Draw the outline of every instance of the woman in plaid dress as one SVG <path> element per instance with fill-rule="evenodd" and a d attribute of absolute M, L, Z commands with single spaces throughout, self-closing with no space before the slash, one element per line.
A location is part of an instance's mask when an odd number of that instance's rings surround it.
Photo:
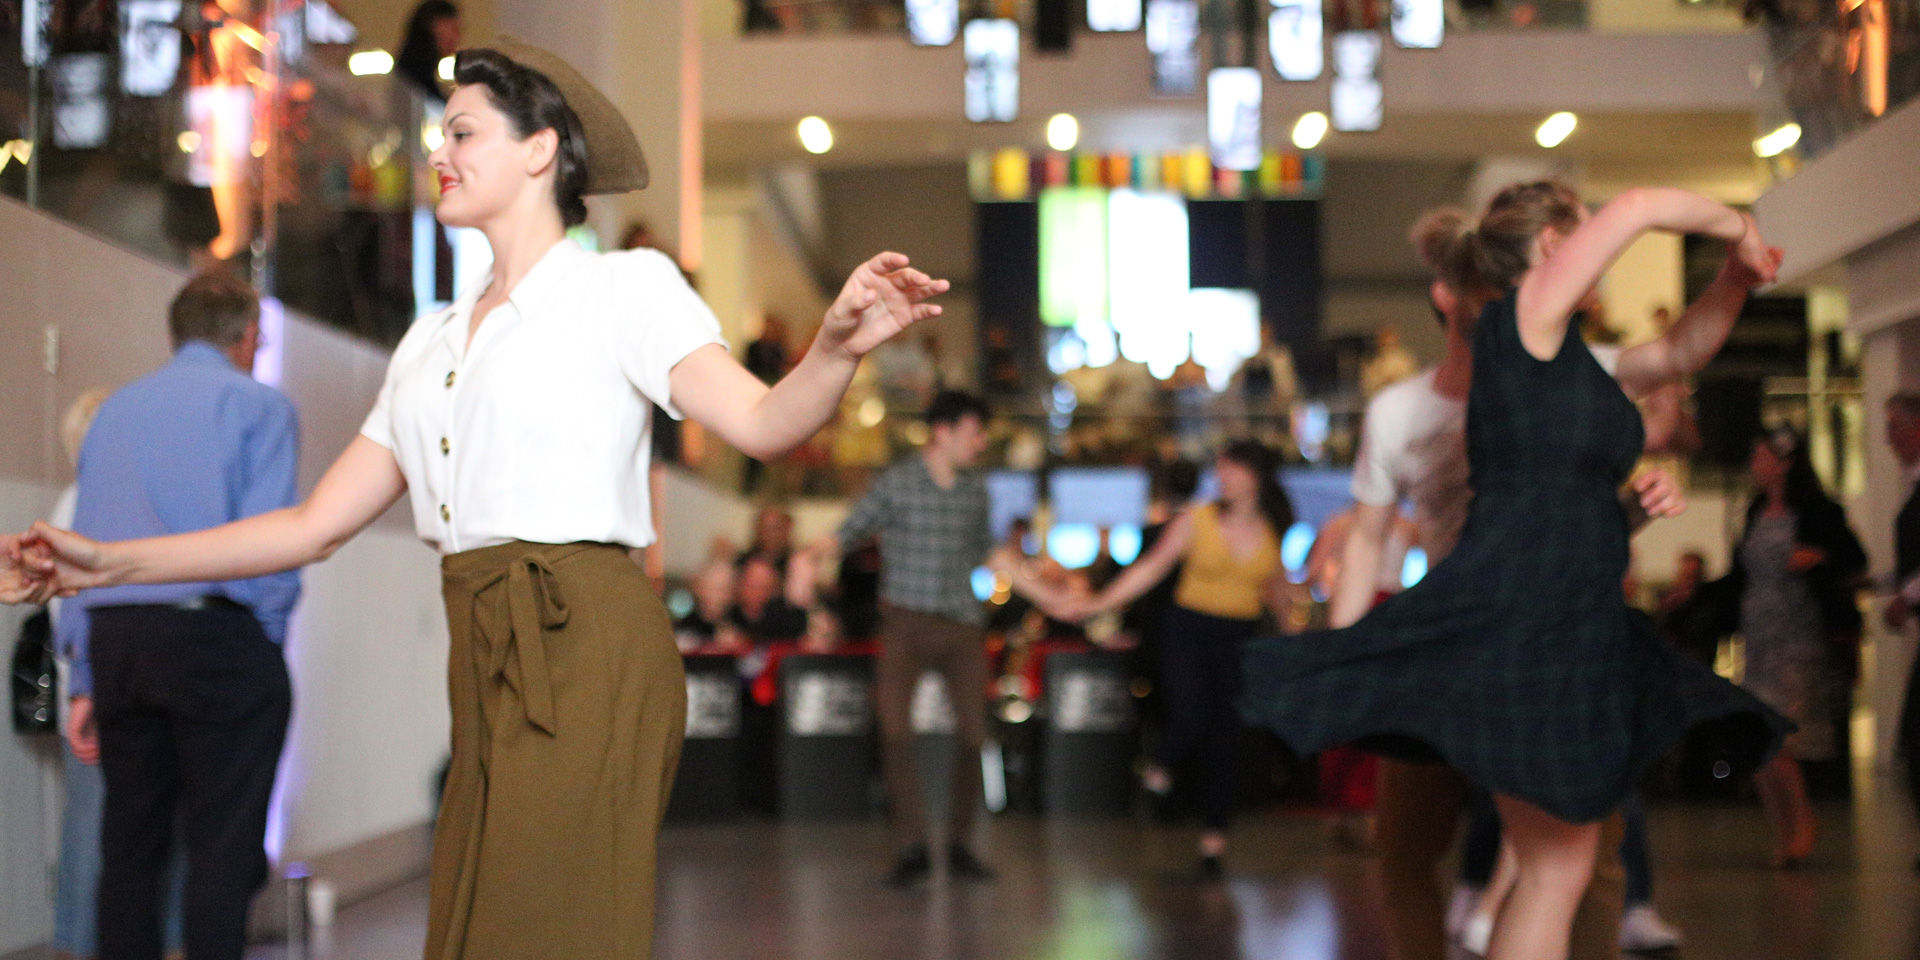
<path fill-rule="evenodd" d="M 1729 764 L 1757 764 L 1776 749 L 1789 724 L 1757 700 L 1672 651 L 1622 597 L 1630 525 L 1616 494 L 1642 450 L 1644 432 L 1631 398 L 1697 371 L 1719 350 L 1751 287 L 1774 278 L 1780 253 L 1766 246 L 1750 217 L 1684 190 L 1631 189 L 1592 217 L 1566 186 L 1537 182 L 1504 189 L 1464 245 L 1465 266 L 1506 295 L 1486 307 L 1477 323 L 1467 429 L 1474 500 L 1458 547 L 1420 583 L 1337 635 L 1264 638 L 1248 646 L 1244 711 L 1304 753 L 1351 742 L 1403 757 L 1441 760 L 1495 794 L 1521 876 L 1492 939 L 1491 960 L 1565 959 L 1573 914 L 1591 874 L 1601 820 L 1623 801 L 1636 776 L 1686 730 L 1710 722 L 1718 729 Z M 1573 321 L 1607 267 L 1647 230 L 1710 234 L 1731 244 L 1720 276 L 1664 338 L 1622 352 L 1612 376 L 1592 355 Z"/>

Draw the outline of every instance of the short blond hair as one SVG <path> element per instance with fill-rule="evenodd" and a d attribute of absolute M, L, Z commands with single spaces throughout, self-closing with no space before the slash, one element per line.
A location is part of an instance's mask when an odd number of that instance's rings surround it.
<path fill-rule="evenodd" d="M 70 463 L 76 466 L 85 439 L 101 405 L 114 392 L 110 387 L 96 386 L 81 393 L 68 408 L 62 418 L 60 426 L 60 438 Z"/>

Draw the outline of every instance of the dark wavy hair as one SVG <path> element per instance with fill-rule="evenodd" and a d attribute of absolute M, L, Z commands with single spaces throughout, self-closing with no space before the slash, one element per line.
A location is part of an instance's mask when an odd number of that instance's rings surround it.
<path fill-rule="evenodd" d="M 1763 446 L 1786 464 L 1783 495 L 1787 508 L 1797 517 L 1817 516 L 1826 511 L 1839 508 L 1827 492 L 1812 462 L 1805 436 L 1787 427 L 1762 432 L 1756 439 L 1756 444 Z M 1764 503 L 1765 496 L 1763 492 L 1755 504 Z"/>
<path fill-rule="evenodd" d="M 1244 439 L 1229 443 L 1219 454 L 1221 458 L 1249 469 L 1256 476 L 1258 506 L 1276 539 L 1283 538 L 1296 519 L 1290 499 L 1278 479 L 1279 459 L 1270 448 L 1256 440 Z"/>
<path fill-rule="evenodd" d="M 439 21 L 459 18 L 459 10 L 450 0 L 423 0 L 411 15 L 396 62 L 397 72 L 420 88 L 422 93 L 436 100 L 445 99 L 439 85 L 438 66 L 441 56 L 433 30 L 434 24 Z"/>
<path fill-rule="evenodd" d="M 492 105 L 510 119 L 516 139 L 523 140 L 543 130 L 554 129 L 558 139 L 554 185 L 556 204 L 567 227 L 577 226 L 585 221 L 587 212 L 583 198 L 588 176 L 588 160 L 584 128 L 558 87 L 543 73 L 519 63 L 492 49 L 471 49 L 458 52 L 455 63 L 455 83 L 461 86 L 476 85 L 484 88 Z"/>

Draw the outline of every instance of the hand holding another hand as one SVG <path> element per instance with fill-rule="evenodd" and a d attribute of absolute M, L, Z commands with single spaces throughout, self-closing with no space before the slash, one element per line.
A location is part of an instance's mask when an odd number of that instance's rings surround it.
<path fill-rule="evenodd" d="M 1664 470 L 1654 468 L 1644 472 L 1632 482 L 1642 509 L 1650 519 L 1678 516 L 1687 508 L 1686 499 L 1677 482 Z"/>
<path fill-rule="evenodd" d="M 51 554 L 44 546 L 24 535 L 0 535 L 0 604 L 43 604 L 61 592 L 59 580 L 53 575 Z"/>

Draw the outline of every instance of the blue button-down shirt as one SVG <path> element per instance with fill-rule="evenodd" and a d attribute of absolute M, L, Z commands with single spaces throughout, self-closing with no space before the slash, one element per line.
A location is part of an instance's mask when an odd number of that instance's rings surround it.
<path fill-rule="evenodd" d="M 282 394 L 237 370 L 219 349 L 196 340 L 181 347 L 171 363 L 115 392 L 103 403 L 83 445 L 78 464 L 75 531 L 98 540 L 115 541 L 195 531 L 292 505 L 296 496 L 298 426 L 295 408 Z M 169 604 L 204 595 L 222 595 L 251 607 L 271 640 L 281 643 L 300 590 L 299 572 L 293 571 L 251 579 L 212 583 L 119 586 L 83 591 L 67 609 L 56 642 L 72 663 L 71 692 L 89 696 L 93 685 L 87 653 L 88 608 L 126 604 Z"/>

